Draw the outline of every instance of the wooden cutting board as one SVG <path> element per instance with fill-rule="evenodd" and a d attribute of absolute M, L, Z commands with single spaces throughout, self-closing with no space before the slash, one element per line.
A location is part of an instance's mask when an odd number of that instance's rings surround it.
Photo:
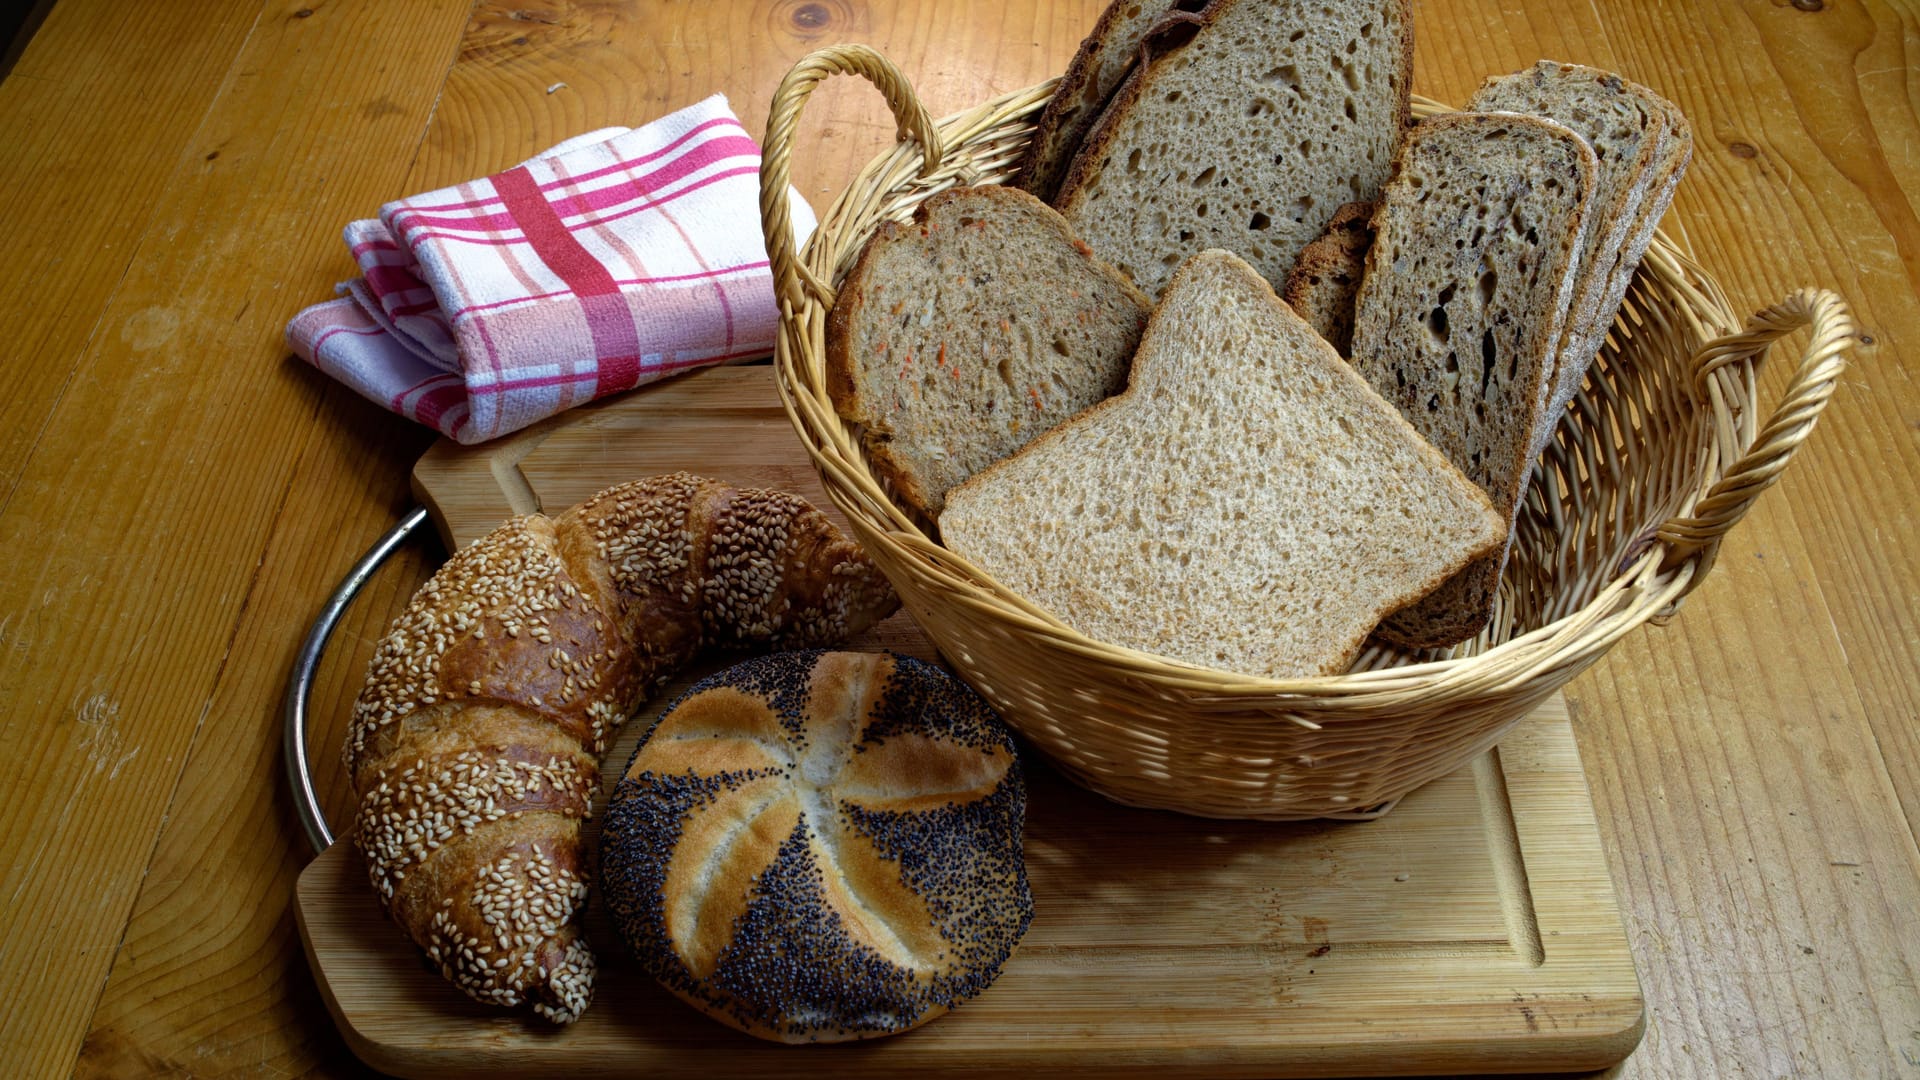
<path fill-rule="evenodd" d="M 313 970 L 341 1032 L 367 1063 L 402 1076 L 630 1075 L 703 1077 L 755 1073 L 832 1076 L 1031 1074 L 1035 1069 L 1189 1076 L 1309 1076 L 1583 1070 L 1622 1059 L 1641 1037 L 1643 1005 L 1564 705 L 1557 695 L 1486 756 L 1409 796 L 1387 817 L 1366 823 L 1239 824 L 1120 807 L 1070 785 L 1029 755 L 1031 793 L 1026 845 L 1036 912 L 1031 931 L 995 986 L 944 1018 L 903 1036 L 840 1047 L 785 1048 L 757 1042 L 702 1017 L 657 987 L 627 959 L 597 901 L 587 925 L 602 962 L 593 1008 L 567 1030 L 474 1004 L 441 980 L 377 908 L 352 845 L 336 844 L 301 875 L 295 909 Z M 437 445 L 415 469 L 416 488 L 451 543 L 468 543 L 513 511 L 563 507 L 611 483 L 676 468 L 801 492 L 832 512 L 776 399 L 768 367 L 735 367 L 697 374 L 582 411 L 480 450 Z M 901 614 L 855 643 L 933 657 L 925 637 Z M 606 759 L 607 777 L 620 773 L 644 724 L 633 724 Z M 720 665 L 688 673 L 681 686 Z"/>

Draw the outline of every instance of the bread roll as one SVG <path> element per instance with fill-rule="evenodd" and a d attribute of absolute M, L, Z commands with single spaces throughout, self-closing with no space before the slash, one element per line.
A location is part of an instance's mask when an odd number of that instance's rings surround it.
<path fill-rule="evenodd" d="M 933 665 L 889 654 L 794 652 L 749 660 L 698 684 L 663 714 L 613 792 L 602 837 L 602 883 L 610 907 L 629 946 L 663 986 L 704 1013 L 755 1037 L 786 1043 L 846 1041 L 897 1033 L 932 1019 L 991 984 L 1030 923 L 1031 904 L 1021 845 L 1026 790 L 1010 736 L 993 711 L 966 686 Z"/>
<path fill-rule="evenodd" d="M 792 647 L 835 642 L 892 612 L 898 601 L 879 572 L 820 512 L 798 497 L 674 473 L 611 488 L 556 517 L 517 517 L 453 556 L 418 592 L 382 641 L 357 704 L 343 758 L 360 798 L 356 836 L 379 900 L 449 980 L 478 1001 L 527 1006 L 556 1023 L 575 1020 L 590 1000 L 595 961 L 578 928 L 588 890 L 579 828 L 599 783 L 598 760 L 626 715 L 708 643 Z"/>

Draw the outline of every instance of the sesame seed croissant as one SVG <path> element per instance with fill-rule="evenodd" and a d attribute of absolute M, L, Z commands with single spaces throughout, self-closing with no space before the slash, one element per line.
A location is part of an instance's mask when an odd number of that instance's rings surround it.
<path fill-rule="evenodd" d="M 594 959 L 579 927 L 589 889 L 580 832 L 598 784 L 599 760 L 624 719 L 707 645 L 801 648 L 835 642 L 887 616 L 899 601 L 859 547 L 805 500 L 782 492 L 739 488 L 687 474 L 672 474 L 611 487 L 552 519 L 537 514 L 513 519 L 454 556 L 419 590 L 378 647 L 355 707 L 343 758 L 360 801 L 355 825 L 372 884 L 386 909 L 454 984 L 477 1000 L 507 1006 L 526 1004 L 557 1024 L 576 1019 L 590 1002 Z"/>

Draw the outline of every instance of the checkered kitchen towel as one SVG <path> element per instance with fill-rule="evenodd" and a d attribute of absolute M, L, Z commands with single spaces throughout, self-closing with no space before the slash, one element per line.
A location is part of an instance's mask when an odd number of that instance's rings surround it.
<path fill-rule="evenodd" d="M 531 161 L 493 176 L 387 204 L 377 219 L 351 223 L 344 236 L 364 275 L 339 287 L 344 297 L 305 309 L 287 327 L 288 342 L 297 354 L 379 404 L 468 444 L 494 438 L 576 405 L 699 366 L 770 353 L 778 317 L 758 211 L 760 150 L 719 95 L 637 129 L 606 129 L 566 141 Z M 816 223 L 809 205 L 792 192 L 796 241 L 803 242 Z"/>

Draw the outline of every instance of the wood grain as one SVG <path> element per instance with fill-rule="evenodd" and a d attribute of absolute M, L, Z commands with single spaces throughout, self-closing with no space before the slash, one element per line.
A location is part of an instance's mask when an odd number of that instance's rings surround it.
<path fill-rule="evenodd" d="M 164 958 L 241 946 L 215 965 L 242 977 L 197 1024 L 203 1033 L 224 1025 L 219 1013 L 284 980 L 258 957 L 284 913 L 264 881 L 209 905 L 189 870 L 201 858 L 238 873 L 262 835 L 285 856 L 287 843 L 268 814 L 236 819 L 235 808 L 274 804 L 267 774 L 239 783 L 231 758 L 200 758 L 226 804 L 206 815 L 186 813 L 197 785 L 182 772 L 197 733 L 258 739 L 273 721 L 254 694 L 233 714 L 215 715 L 222 675 L 277 686 L 286 655 L 283 623 L 269 627 L 272 660 L 236 653 L 241 619 L 303 443 L 338 436 L 317 425 L 325 384 L 284 360 L 282 285 L 299 295 L 323 295 L 342 267 L 337 241 L 307 227 L 311 220 L 344 221 L 397 184 L 438 85 L 392 67 L 386 76 L 357 62 L 395 40 L 428 40 L 445 54 L 466 10 L 443 2 L 358 10 L 275 7 L 258 20 L 194 137 L 219 156 L 180 152 L 145 241 L 131 256 L 72 383 L 60 399 L 0 521 L 0 543 L 14 556 L 0 591 L 0 610 L 13 616 L 12 647 L 0 652 L 0 686 L 30 688 L 6 710 L 1 825 L 12 840 L 0 877 L 9 912 L 0 941 L 10 972 L 0 989 L 4 1058 L 24 1075 L 71 1068 L 123 939 L 150 943 L 128 917 L 172 890 L 188 890 Z M 196 1000 L 205 971 L 168 971 L 183 1000 Z M 173 1046 L 184 1053 L 200 1040 L 175 1029 Z M 342 161 L 385 163 L 343 175 Z M 237 830 L 215 847 L 207 839 L 224 825 Z"/>
<path fill-rule="evenodd" d="M 865 39 L 900 64 L 938 113 L 1058 72 L 1101 5 L 1091 0 L 1043 4 L 764 0 L 701 4 L 573 0 L 381 9 L 295 1 L 143 5 L 61 0 L 0 92 L 6 304 L 0 311 L 0 534 L 10 558 L 0 592 L 0 725 L 8 744 L 0 884 L 10 914 L 0 938 L 0 1058 L 17 1074 L 359 1071 L 309 994 L 286 908 L 301 850 L 271 764 L 276 700 L 293 646 L 332 579 L 401 511 L 403 478 L 425 439 L 288 364 L 277 328 L 349 269 L 337 230 L 388 198 L 489 171 L 598 123 L 632 122 L 723 89 L 753 131 L 784 67 L 815 44 Z M 1920 1076 L 1913 823 L 1920 810 L 1920 543 L 1920 404 L 1904 355 L 1920 345 L 1915 279 L 1920 20 L 1910 2 L 1848 0 L 1563 4 L 1547 0 L 1417 0 L 1417 91 L 1459 101 L 1484 77 L 1548 56 L 1611 66 L 1670 95 L 1694 121 L 1697 159 L 1670 218 L 1741 306 L 1758 306 L 1805 282 L 1839 289 L 1864 331 L 1843 392 L 1785 480 L 1734 533 L 1718 568 L 1669 628 L 1637 634 L 1568 691 L 1650 1003 L 1650 1033 L 1622 1076 Z M 821 206 L 893 129 L 871 89 L 836 79 L 809 106 L 796 181 Z M 434 557 L 420 544 L 352 612 L 316 703 L 339 712 L 376 634 Z"/>
<path fill-rule="evenodd" d="M 168 6 L 70 3 L 51 7 L 28 49 L 0 87 L 0 131 L 7 132 L 7 152 L 0 155 L 0 191 L 6 191 L 7 259 L 0 261 L 0 293 L 9 299 L 0 321 L 9 362 L 0 366 L 0 508 L 6 505 L 59 396 L 74 374 L 83 349 L 99 328 L 98 319 L 149 227 L 155 203 L 175 171 L 261 7 L 261 0 L 200 0 Z M 137 323 L 125 329 L 138 336 L 158 330 Z"/>

